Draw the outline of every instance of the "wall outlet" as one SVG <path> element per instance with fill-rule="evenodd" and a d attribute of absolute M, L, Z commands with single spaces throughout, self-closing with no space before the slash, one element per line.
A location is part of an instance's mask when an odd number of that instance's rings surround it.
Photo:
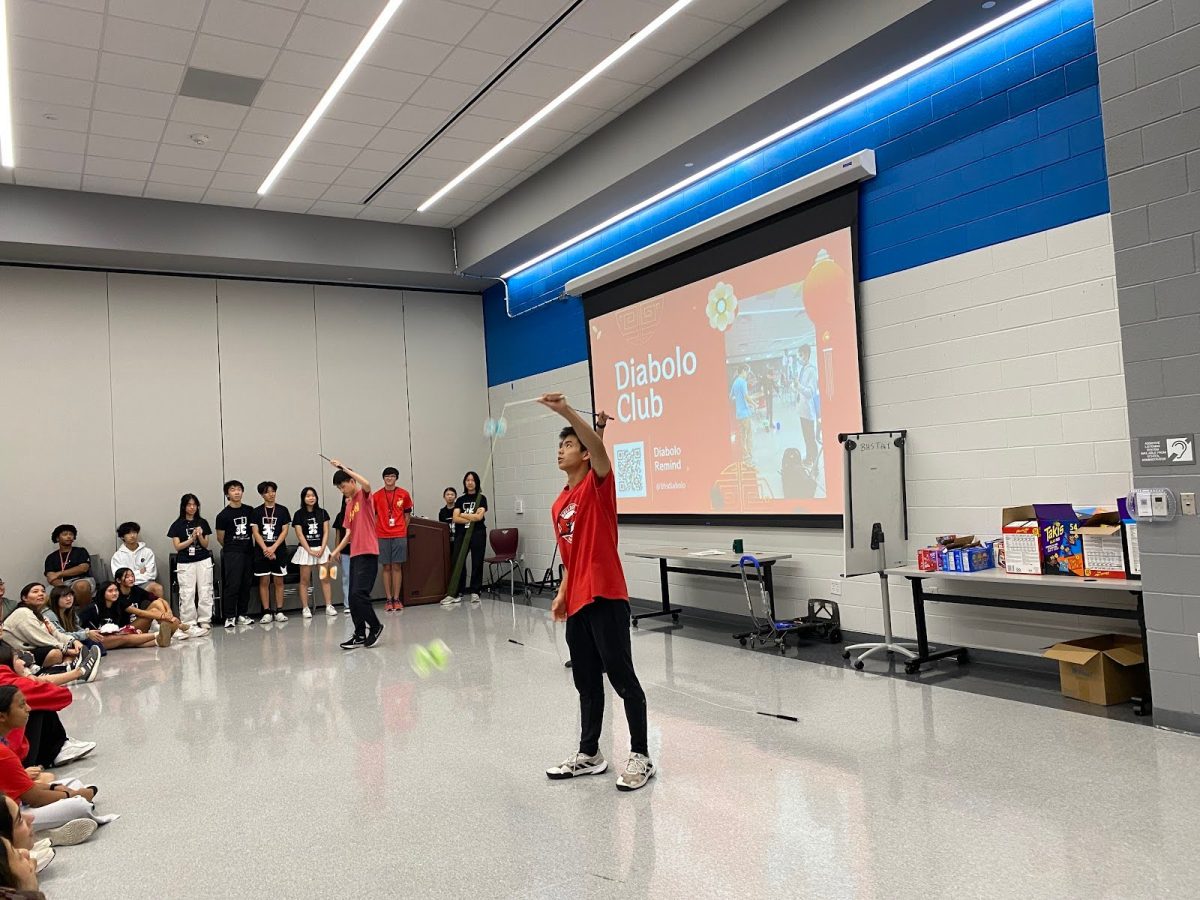
<path fill-rule="evenodd" d="M 525 506 L 523 498 L 519 497 L 515 499 L 515 514 L 520 515 L 524 514 L 525 510 Z"/>
<path fill-rule="evenodd" d="M 1180 494 L 1180 510 L 1183 515 L 1195 516 L 1197 514 L 1195 492 L 1184 492 Z"/>
<path fill-rule="evenodd" d="M 835 579 L 831 581 L 831 588 L 830 586 L 831 595 L 836 596 L 841 596 L 841 580 Z"/>

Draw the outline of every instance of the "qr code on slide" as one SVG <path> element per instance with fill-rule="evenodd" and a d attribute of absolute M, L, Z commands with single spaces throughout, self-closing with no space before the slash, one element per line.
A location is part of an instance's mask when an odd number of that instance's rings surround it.
<path fill-rule="evenodd" d="M 614 445 L 614 467 L 616 475 L 616 494 L 618 498 L 628 498 L 645 497 L 647 493 L 644 442 L 632 442 Z"/>

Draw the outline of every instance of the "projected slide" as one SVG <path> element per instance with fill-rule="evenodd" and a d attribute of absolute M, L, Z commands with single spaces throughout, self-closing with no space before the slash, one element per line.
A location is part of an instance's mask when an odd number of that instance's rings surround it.
<path fill-rule="evenodd" d="M 592 319 L 589 324 L 595 402 L 617 419 L 608 429 L 620 512 L 655 514 L 834 514 L 842 512 L 841 453 L 837 433 L 862 430 L 862 416 L 850 228 L 846 228 Z"/>

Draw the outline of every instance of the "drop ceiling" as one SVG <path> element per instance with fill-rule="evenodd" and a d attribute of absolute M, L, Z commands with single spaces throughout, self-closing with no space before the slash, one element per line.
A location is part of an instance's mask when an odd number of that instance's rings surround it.
<path fill-rule="evenodd" d="M 666 0 L 408 0 L 267 197 L 255 190 L 383 7 L 381 0 L 8 0 L 17 168 L 0 170 L 0 182 L 441 227 L 461 223 L 776 8 L 785 0 L 698 0 L 635 51 L 425 213 L 416 213 L 417 205 L 670 5 Z M 217 85 L 232 97 L 254 97 L 250 106 L 180 95 L 187 74 L 189 85 Z"/>

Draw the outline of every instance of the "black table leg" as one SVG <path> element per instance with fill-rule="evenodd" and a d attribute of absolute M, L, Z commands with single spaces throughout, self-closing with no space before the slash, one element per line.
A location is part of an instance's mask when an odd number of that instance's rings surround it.
<path fill-rule="evenodd" d="M 671 608 L 669 594 L 669 575 L 668 562 L 666 558 L 659 559 L 662 607 L 662 611 L 632 615 L 631 622 L 633 627 L 637 628 L 640 620 L 665 616 L 671 616 L 674 623 L 678 624 L 680 612 L 679 608 Z"/>
<path fill-rule="evenodd" d="M 918 657 L 905 663 L 906 674 L 917 674 L 923 664 L 941 659 L 955 657 L 961 665 L 968 660 L 968 650 L 963 647 L 955 647 L 947 648 L 931 653 L 929 649 L 924 603 L 923 578 L 908 578 L 911 587 L 918 646 Z"/>
<path fill-rule="evenodd" d="M 774 598 L 773 577 L 773 563 L 769 562 L 763 565 L 763 573 L 764 585 L 768 598 L 770 613 L 773 622 L 777 620 Z"/>
<path fill-rule="evenodd" d="M 1134 592 L 1136 598 L 1137 618 L 1140 633 L 1143 656 L 1149 666 L 1149 655 L 1147 633 L 1144 610 L 1143 593 L 1139 591 Z M 1135 715 L 1140 716 L 1147 716 L 1153 712 L 1153 708 L 1149 673 L 1147 673 L 1146 687 L 1143 695 L 1132 698 Z"/>

